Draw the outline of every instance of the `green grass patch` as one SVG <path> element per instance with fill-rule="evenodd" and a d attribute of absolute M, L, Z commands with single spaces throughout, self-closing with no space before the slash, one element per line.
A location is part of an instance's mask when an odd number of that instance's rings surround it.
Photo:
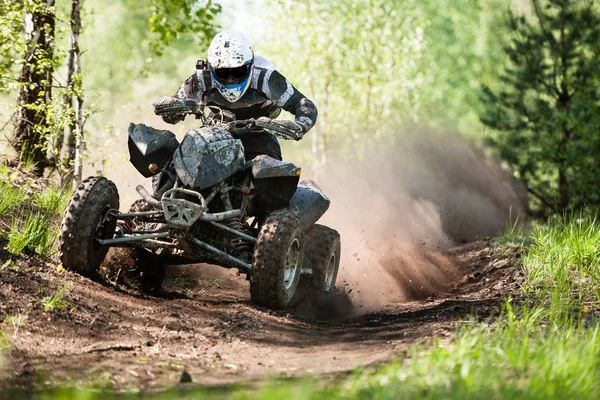
<path fill-rule="evenodd" d="M 588 325 L 576 318 L 564 317 L 557 319 L 544 307 L 524 308 L 514 313 L 509 303 L 500 320 L 491 327 L 474 321 L 466 324 L 458 331 L 455 339 L 448 343 L 438 340 L 431 346 L 415 346 L 404 361 L 388 365 L 378 370 L 368 370 L 347 382 L 342 393 L 352 398 L 393 399 L 395 393 L 402 393 L 404 398 L 520 398 L 535 399 L 558 398 L 593 398 L 600 388 L 600 324 L 597 320 Z"/>
<path fill-rule="evenodd" d="M 538 301 L 545 301 L 552 307 L 565 311 L 586 308 L 597 308 L 600 304 L 600 226 L 595 216 L 580 215 L 555 218 L 547 224 L 536 227 L 531 234 L 533 243 L 523 257 L 523 263 L 527 281 L 527 294 L 532 298 Z"/>
<path fill-rule="evenodd" d="M 67 289 L 66 283 L 58 292 L 51 296 L 44 297 L 42 300 L 42 305 L 45 312 L 53 312 L 59 310 L 65 310 L 69 308 L 76 309 L 76 307 L 71 303 L 63 298 L 66 293 Z"/>
<path fill-rule="evenodd" d="M 0 181 L 0 217 L 6 215 L 8 211 L 12 209 L 16 205 L 24 201 L 28 197 L 22 188 Z"/>
<path fill-rule="evenodd" d="M 12 343 L 9 337 L 9 335 L 1 325 L 0 328 L 0 351 L 4 351 L 9 349 L 11 347 Z M 0 354 L 0 359 L 1 357 L 1 352 Z"/>
<path fill-rule="evenodd" d="M 41 209 L 43 209 L 50 213 L 62 214 L 66 208 L 68 204 L 69 198 L 69 194 L 67 190 L 52 186 L 50 186 L 38 194 L 35 194 L 35 199 Z"/>
<path fill-rule="evenodd" d="M 51 220 L 49 213 L 36 212 L 34 213 L 29 213 L 13 219 L 11 229 L 8 240 L 7 249 L 11 254 L 19 254 L 26 248 L 33 251 L 37 251 L 40 255 L 45 256 L 49 255 L 53 249 L 53 245 L 58 236 L 58 228 Z"/>

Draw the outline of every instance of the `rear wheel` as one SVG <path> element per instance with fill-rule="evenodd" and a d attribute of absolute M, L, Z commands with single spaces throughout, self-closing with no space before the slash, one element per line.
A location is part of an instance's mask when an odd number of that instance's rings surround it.
<path fill-rule="evenodd" d="M 59 245 L 60 259 L 63 267 L 88 277 L 96 277 L 100 265 L 105 257 L 109 247 L 100 244 L 96 239 L 107 239 L 113 237 L 117 221 L 108 214 L 111 209 L 118 210 L 119 206 L 119 198 L 117 189 L 113 182 L 103 177 L 90 177 L 83 181 L 74 192 L 68 205 L 61 224 Z"/>
<path fill-rule="evenodd" d="M 339 269 L 340 261 L 341 245 L 340 236 L 337 231 L 326 226 L 316 224 L 307 232 L 307 241 L 305 249 L 305 255 L 309 260 L 312 267 L 312 273 L 309 278 L 311 289 L 318 294 L 323 294 L 329 292 L 335 285 Z"/>
<path fill-rule="evenodd" d="M 293 213 L 286 209 L 272 213 L 267 219 L 260 230 L 254 252 L 254 263 L 251 273 L 250 281 L 251 297 L 256 304 L 275 309 L 286 308 L 293 296 L 297 288 L 300 275 L 303 255 L 304 237 L 299 220 Z"/>

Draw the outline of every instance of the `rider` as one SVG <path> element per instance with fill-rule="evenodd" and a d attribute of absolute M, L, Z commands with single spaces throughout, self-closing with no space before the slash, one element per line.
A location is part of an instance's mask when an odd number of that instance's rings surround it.
<path fill-rule="evenodd" d="M 207 63 L 198 62 L 197 71 L 186 80 L 173 97 L 180 99 L 191 99 L 232 112 L 237 120 L 250 120 L 265 117 L 273 119 L 278 116 L 282 108 L 295 116 L 295 121 L 287 120 L 273 121 L 296 140 L 300 140 L 306 132 L 314 126 L 317 116 L 317 110 L 314 104 L 294 87 L 290 82 L 262 57 L 255 57 L 249 40 L 244 34 L 233 30 L 225 30 L 214 37 L 208 49 Z M 240 137 L 245 150 L 246 159 L 249 160 L 260 154 L 265 154 L 281 161 L 281 149 L 276 137 L 264 131 Z M 183 120 L 185 115 L 163 115 L 164 122 L 174 124 Z M 235 136 L 235 128 L 229 129 Z"/>

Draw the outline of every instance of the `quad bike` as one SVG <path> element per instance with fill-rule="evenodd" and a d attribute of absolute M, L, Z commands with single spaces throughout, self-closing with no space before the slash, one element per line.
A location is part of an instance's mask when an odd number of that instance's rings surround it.
<path fill-rule="evenodd" d="M 137 263 L 147 276 L 161 276 L 163 265 L 171 264 L 211 263 L 247 274 L 252 301 L 259 305 L 275 309 L 287 307 L 294 296 L 300 280 L 312 296 L 319 296 L 334 288 L 340 262 L 340 237 L 337 231 L 315 223 L 328 209 L 330 202 L 313 181 L 299 182 L 300 168 L 291 163 L 279 161 L 264 154 L 246 162 L 241 141 L 229 133 L 231 124 L 236 123 L 238 135 L 266 132 L 288 140 L 290 135 L 273 121 L 249 120 L 246 131 L 238 129 L 247 121 L 232 121 L 232 115 L 215 107 L 207 108 L 192 101 L 164 98 L 157 108 L 158 115 L 194 115 L 203 122 L 201 127 L 187 132 L 180 144 L 172 132 L 152 128 L 142 124 L 130 124 L 128 144 L 131 164 L 146 178 L 153 177 L 153 194 L 139 184 L 136 189 L 142 198 L 136 201 L 127 212 L 119 212 L 119 196 L 115 184 L 104 177 L 91 177 L 84 180 L 74 192 L 62 220 L 60 239 L 60 256 L 63 267 L 88 277 L 95 277 L 110 247 L 129 247 Z"/>

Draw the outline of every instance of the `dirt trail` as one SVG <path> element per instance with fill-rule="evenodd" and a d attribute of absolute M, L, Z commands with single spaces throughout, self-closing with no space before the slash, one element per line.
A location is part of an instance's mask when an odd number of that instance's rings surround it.
<path fill-rule="evenodd" d="M 353 312 L 353 307 L 346 294 L 341 293 L 319 306 L 331 319 L 302 318 L 303 311 L 275 312 L 253 306 L 250 302 L 248 284 L 244 278 L 216 267 L 202 266 L 170 267 L 166 290 L 159 296 L 145 296 L 88 280 L 72 273 L 59 272 L 34 260 L 21 260 L 21 268 L 1 271 L 0 313 L 7 315 L 28 314 L 27 322 L 16 331 L 6 328 L 14 334 L 9 360 L 12 366 L 3 372 L 4 384 L 13 383 L 26 388 L 41 376 L 48 383 L 108 384 L 118 388 L 140 388 L 146 390 L 172 386 L 178 383 L 183 371 L 189 373 L 193 382 L 208 385 L 245 381 L 266 376 L 294 376 L 338 372 L 383 361 L 401 353 L 416 341 L 449 335 L 462 316 L 476 311 L 482 317 L 498 309 L 501 295 L 518 290 L 519 274 L 517 268 L 506 268 L 507 260 L 494 258 L 485 242 L 477 242 L 445 252 L 458 268 L 461 278 L 449 291 L 423 301 L 390 304 L 380 311 L 344 320 L 335 318 Z M 65 299 L 77 307 L 45 313 L 40 304 L 41 297 L 56 292 L 64 282 L 69 286 Z M 8 257 L 3 253 L 0 262 Z"/>
<path fill-rule="evenodd" d="M 0 395 L 4 384 L 28 388 L 39 380 L 53 384 L 68 382 L 148 390 L 176 385 L 185 370 L 195 384 L 220 384 L 249 381 L 262 376 L 293 376 L 341 372 L 387 360 L 402 353 L 417 341 L 449 336 L 464 316 L 476 312 L 481 318 L 499 309 L 504 294 L 518 292 L 521 278 L 516 259 L 494 253 L 486 241 L 476 240 L 502 232 L 508 217 L 520 214 L 518 195 L 503 172 L 471 146 L 454 136 L 406 135 L 396 143 L 402 157 L 367 156 L 361 163 L 332 163 L 328 175 L 317 180 L 333 203 L 321 222 L 339 230 L 342 238 L 342 261 L 338 283 L 342 290 L 323 302 L 303 303 L 287 312 L 274 312 L 251 305 L 246 277 L 210 265 L 170 267 L 164 292 L 152 297 L 121 286 L 96 282 L 58 269 L 56 264 L 43 262 L 32 255 L 9 256 L 0 242 L 0 322 L 15 316 L 22 323 L 3 322 L 1 328 L 11 336 L 10 367 L 0 372 Z M 63 302 L 51 312 L 44 312 L 42 301 L 65 287 Z M 127 188 L 126 182 L 118 182 L 119 188 Z"/>

